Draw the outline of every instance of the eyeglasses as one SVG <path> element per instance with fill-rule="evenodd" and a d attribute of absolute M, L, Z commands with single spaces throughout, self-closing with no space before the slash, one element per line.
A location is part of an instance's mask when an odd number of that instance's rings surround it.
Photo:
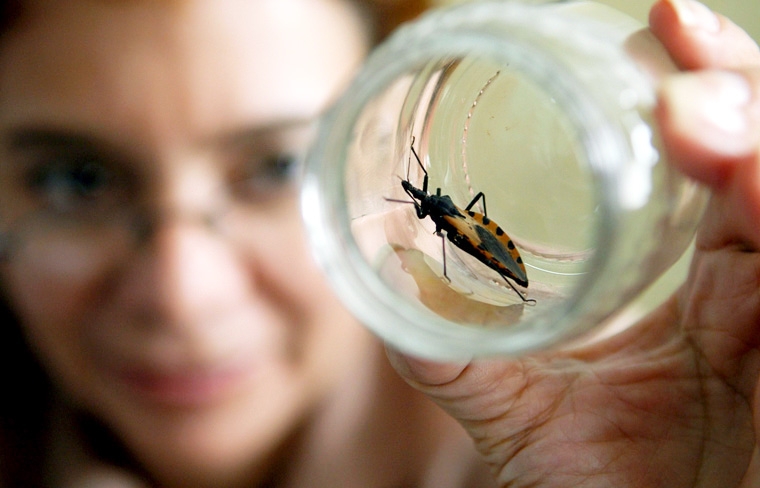
<path fill-rule="evenodd" d="M 219 237 L 241 252 L 259 247 L 262 234 L 266 232 L 282 232 L 283 226 L 299 221 L 295 194 L 292 190 L 281 193 L 276 202 L 270 201 L 264 206 L 229 201 L 207 210 L 188 210 L 156 209 L 127 206 L 112 209 L 100 208 L 73 215 L 64 215 L 44 210 L 25 216 L 0 235 L 0 259 L 45 270 L 49 273 L 74 275 L 88 270 L 118 267 L 126 263 L 133 254 L 148 246 L 163 227 L 174 225 L 193 226 Z"/>
<path fill-rule="evenodd" d="M 235 163 L 225 168 L 225 180 L 214 192 L 198 198 L 191 208 L 171 208 L 155 203 L 145 203 L 152 184 L 130 174 L 129 165 L 119 163 L 119 157 L 67 136 L 40 134 L 25 135 L 18 144 L 23 155 L 17 169 L 2 175 L 10 191 L 0 201 L 0 215 L 9 214 L 2 206 L 14 207 L 16 203 L 11 193 L 21 195 L 17 199 L 32 203 L 22 205 L 27 211 L 4 222 L 0 218 L 0 259 L 6 262 L 17 262 L 53 270 L 63 267 L 69 270 L 91 268 L 120 263 L 149 243 L 163 226 L 179 224 L 195 226 L 217 234 L 242 250 L 255 247 L 263 232 L 275 232 L 285 223 L 298 221 L 295 186 L 304 150 L 313 134 L 313 123 L 309 121 L 280 126 L 233 141 Z"/>

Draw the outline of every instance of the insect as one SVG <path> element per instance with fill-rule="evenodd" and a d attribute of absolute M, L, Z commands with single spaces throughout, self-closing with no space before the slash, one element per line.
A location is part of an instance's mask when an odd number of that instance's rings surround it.
<path fill-rule="evenodd" d="M 448 279 L 446 268 L 445 238 L 449 239 L 458 248 L 474 257 L 499 274 L 524 303 L 535 304 L 536 300 L 527 298 L 512 284 L 511 280 L 523 287 L 528 287 L 528 279 L 523 261 L 513 242 L 501 227 L 487 217 L 485 193 L 479 192 L 463 210 L 456 206 L 448 195 L 441 195 L 441 188 L 437 189 L 435 194 L 428 193 L 428 175 L 414 147 L 414 137 L 409 147 L 424 174 L 422 188 L 417 188 L 407 179 L 402 181 L 402 187 L 413 201 L 387 199 L 391 201 L 414 204 L 418 218 L 423 219 L 429 216 L 436 226 L 435 234 L 442 238 L 443 258 L 443 274 Z M 482 198 L 484 214 L 471 211 L 472 207 Z"/>

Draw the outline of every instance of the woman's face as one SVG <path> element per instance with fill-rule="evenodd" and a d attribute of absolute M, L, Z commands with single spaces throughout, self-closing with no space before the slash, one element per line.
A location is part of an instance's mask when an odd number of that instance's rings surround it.
<path fill-rule="evenodd" d="M 290 177 L 291 155 L 300 155 L 309 139 L 308 124 L 344 84 L 365 54 L 366 42 L 351 8 L 334 0 L 58 1 L 38 1 L 0 46 L 0 221 L 11 242 L 0 268 L 9 297 L 36 352 L 71 399 L 106 422 L 149 469 L 186 472 L 189 478 L 238 468 L 268 451 L 285 437 L 359 358 L 369 340 L 328 291 L 305 246 L 296 196 Z"/>

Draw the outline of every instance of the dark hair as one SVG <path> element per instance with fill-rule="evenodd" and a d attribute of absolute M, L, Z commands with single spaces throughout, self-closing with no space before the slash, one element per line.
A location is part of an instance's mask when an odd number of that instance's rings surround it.
<path fill-rule="evenodd" d="M 33 354 L 23 334 L 17 318 L 12 311 L 6 294 L 0 281 L 0 382 L 4 390 L 4 397 L 0 405 L 0 486 L 43 486 L 43 475 L 39 466 L 31 466 L 32 460 L 42 460 L 47 446 L 48 414 L 52 396 L 52 388 L 49 380 Z M 23 6 L 21 0 L 0 0 L 0 44 L 8 31 L 14 27 L 22 16 Z M 5 258 L 0 254 L 0 260 Z"/>
<path fill-rule="evenodd" d="M 52 399 L 52 385 L 31 350 L 23 334 L 17 318 L 11 310 L 5 291 L 0 281 L 0 383 L 4 388 L 4 398 L 0 405 L 0 486 L 42 486 L 43 474 L 38 466 L 30 466 L 30 460 L 42 459 L 47 446 L 47 432 L 50 420 L 47 415 Z M 0 5 L 0 44 L 10 29 L 14 27 L 22 16 L 23 6 L 21 0 L 1 0 Z"/>
<path fill-rule="evenodd" d="M 3 35 L 13 26 L 21 15 L 22 11 L 22 4 L 20 0 L 4 0 L 0 2 L 0 40 L 2 40 Z"/>
<path fill-rule="evenodd" d="M 383 39 L 402 23 L 412 19 L 416 17 L 426 9 L 430 7 L 430 0 L 397 0 L 393 1 L 371 0 L 351 0 L 352 3 L 357 4 L 365 9 L 369 14 L 371 28 L 373 29 L 373 39 L 376 44 Z"/>
<path fill-rule="evenodd" d="M 37 361 L 23 335 L 16 318 L 4 298 L 0 298 L 0 383 L 4 388 L 3 400 L 0 404 L 0 486 L 40 486 L 42 473 L 36 466 L 29 466 L 29 460 L 42 459 L 47 443 L 46 432 L 50 420 L 47 416 L 52 399 L 52 388 L 47 376 Z"/>

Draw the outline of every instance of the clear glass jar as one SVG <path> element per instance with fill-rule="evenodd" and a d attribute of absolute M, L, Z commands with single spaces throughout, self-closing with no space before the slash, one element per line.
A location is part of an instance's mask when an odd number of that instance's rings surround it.
<path fill-rule="evenodd" d="M 519 354 L 563 344 L 597 327 L 631 301 L 671 265 L 687 248 L 706 201 L 706 193 L 666 165 L 652 118 L 657 78 L 676 69 L 662 47 L 640 23 L 609 7 L 589 1 L 485 1 L 434 11 L 401 28 L 372 54 L 349 89 L 322 120 L 319 137 L 308 158 L 303 190 L 303 213 L 315 252 L 338 294 L 353 313 L 384 340 L 409 353 L 440 359 Z M 487 196 L 487 215 L 511 237 L 525 264 L 530 286 L 516 288 L 532 300 L 525 303 L 500 275 L 446 239 L 445 248 L 430 217 L 420 219 L 401 183 L 404 179 L 422 190 L 424 175 L 410 149 L 413 143 L 429 176 L 428 192 L 448 195 L 461 210 L 481 191 Z M 481 200 L 471 210 L 484 213 Z"/>

